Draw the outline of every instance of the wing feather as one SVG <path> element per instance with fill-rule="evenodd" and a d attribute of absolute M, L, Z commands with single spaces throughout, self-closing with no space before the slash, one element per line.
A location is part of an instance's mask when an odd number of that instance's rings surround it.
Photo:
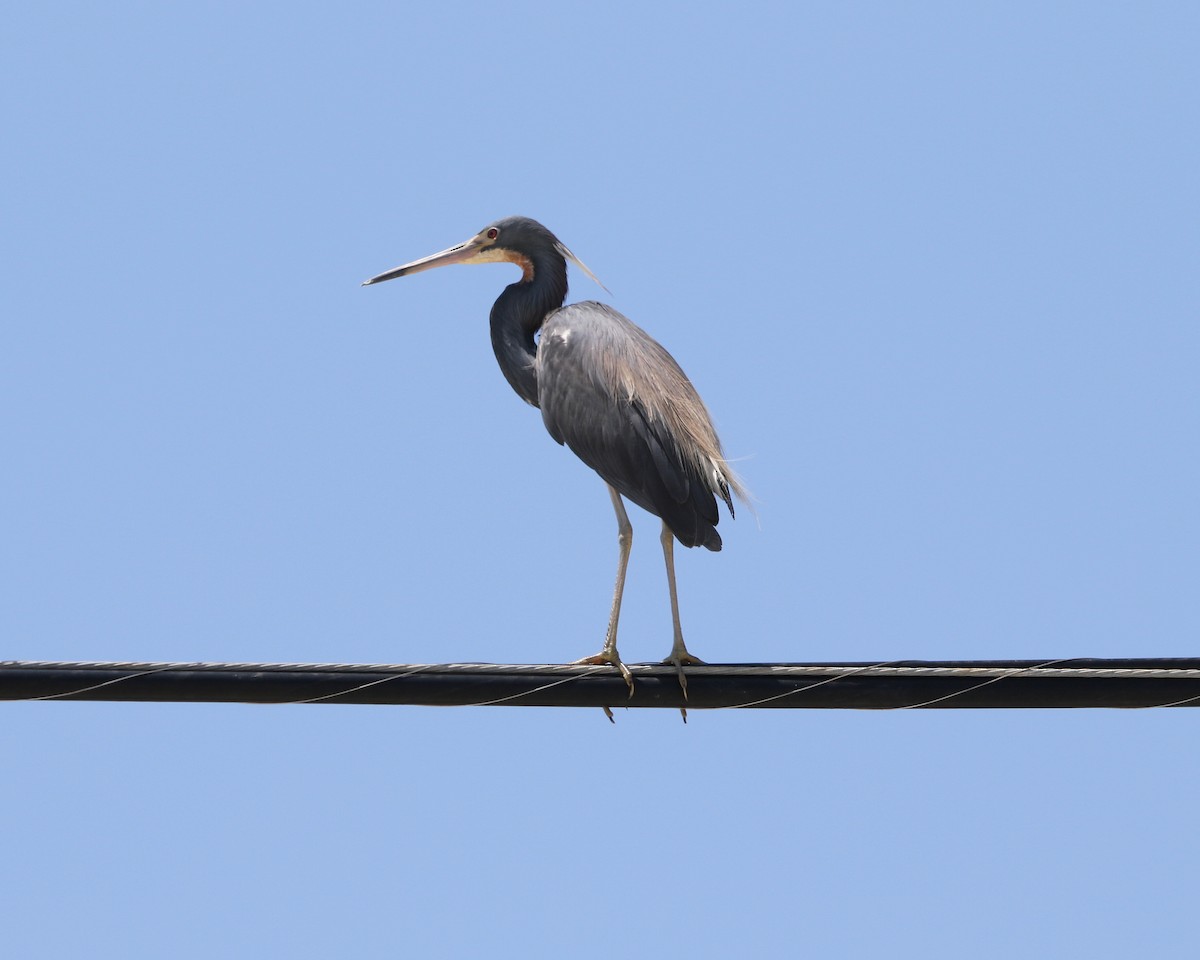
<path fill-rule="evenodd" d="M 730 489 L 742 494 L 736 478 L 726 466 L 709 415 L 690 381 L 665 349 L 621 314 L 600 303 L 586 302 L 565 307 L 550 315 L 542 329 L 537 358 L 539 404 L 547 430 L 556 441 L 566 445 L 622 495 L 663 519 L 683 545 L 720 550 L 721 538 L 715 529 L 719 516 L 714 493 L 731 505 Z"/>

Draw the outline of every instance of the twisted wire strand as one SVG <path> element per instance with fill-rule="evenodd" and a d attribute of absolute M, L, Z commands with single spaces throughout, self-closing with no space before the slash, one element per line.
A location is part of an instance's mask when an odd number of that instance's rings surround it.
<path fill-rule="evenodd" d="M 1088 667 L 1055 667 L 1049 665 L 1062 664 L 1086 658 L 1061 658 L 1018 666 L 915 665 L 903 660 L 882 661 L 877 663 L 779 664 L 705 664 L 686 667 L 687 676 L 819 676 L 844 675 L 928 677 L 962 676 L 1004 678 L 1036 670 L 1038 676 L 1052 678 L 1200 679 L 1200 668 Z M 0 661 L 0 668 L 47 669 L 114 669 L 140 671 L 137 675 L 175 671 L 220 672 L 370 673 L 387 672 L 396 674 L 423 672 L 480 674 L 557 674 L 585 677 L 597 671 L 590 665 L 564 664 L 506 664 L 461 662 L 418 664 L 377 663 L 373 664 L 267 662 L 259 663 L 215 662 L 94 661 Z M 675 666 L 658 663 L 626 664 L 634 675 L 675 675 Z M 104 682 L 132 679 L 131 675 Z"/>

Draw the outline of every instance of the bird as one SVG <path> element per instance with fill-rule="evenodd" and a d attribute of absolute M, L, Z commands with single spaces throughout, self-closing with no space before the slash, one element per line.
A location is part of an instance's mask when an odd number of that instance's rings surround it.
<path fill-rule="evenodd" d="M 673 627 L 672 648 L 663 663 L 675 666 L 686 703 L 688 686 L 683 666 L 704 663 L 688 651 L 682 634 L 674 565 L 674 543 L 720 551 L 718 496 L 734 517 L 734 497 L 748 503 L 747 490 L 726 459 L 710 415 L 696 389 L 669 352 L 641 328 L 608 305 L 593 300 L 564 305 L 568 289 L 567 266 L 569 260 L 600 286 L 600 281 L 548 228 L 528 217 L 514 216 L 494 221 L 463 243 L 385 271 L 362 282 L 366 286 L 453 264 L 512 263 L 522 271 L 520 279 L 504 288 L 490 311 L 491 344 L 503 375 L 520 398 L 540 411 L 549 436 L 572 451 L 607 484 L 618 527 L 618 565 L 608 625 L 602 651 L 574 663 L 614 666 L 634 694 L 633 676 L 617 651 L 617 632 L 633 530 L 622 500 L 628 500 L 662 520 L 660 539 L 666 568 Z"/>

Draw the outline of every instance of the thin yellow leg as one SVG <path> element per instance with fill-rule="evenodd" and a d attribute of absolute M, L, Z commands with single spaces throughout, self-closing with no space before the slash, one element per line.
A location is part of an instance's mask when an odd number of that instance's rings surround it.
<path fill-rule="evenodd" d="M 629 687 L 629 694 L 632 698 L 634 690 L 632 675 L 620 658 L 616 647 L 619 618 L 628 561 L 631 550 L 633 531 L 619 493 L 612 487 L 608 486 L 618 524 L 618 535 L 619 555 L 614 594 L 604 646 L 599 654 L 576 661 L 576 663 L 600 664 L 607 663 L 617 667 Z"/>
<path fill-rule="evenodd" d="M 664 521 L 660 538 L 664 555 L 671 605 L 673 628 L 673 644 L 670 655 L 662 662 L 675 665 L 685 701 L 687 700 L 687 683 L 683 668 L 684 664 L 703 664 L 702 660 L 694 656 L 687 650 L 682 633 L 673 558 L 674 535 Z M 686 723 L 686 710 L 683 710 L 684 719 Z"/>

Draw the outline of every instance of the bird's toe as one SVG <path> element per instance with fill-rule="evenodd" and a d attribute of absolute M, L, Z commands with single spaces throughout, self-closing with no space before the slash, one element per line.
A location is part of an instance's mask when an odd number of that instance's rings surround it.
<path fill-rule="evenodd" d="M 616 667 L 627 684 L 630 698 L 634 693 L 634 684 L 631 672 L 626 665 L 620 658 L 615 648 L 610 650 L 606 649 L 595 655 L 582 658 L 572 662 L 578 665 L 601 665 L 608 664 Z"/>

